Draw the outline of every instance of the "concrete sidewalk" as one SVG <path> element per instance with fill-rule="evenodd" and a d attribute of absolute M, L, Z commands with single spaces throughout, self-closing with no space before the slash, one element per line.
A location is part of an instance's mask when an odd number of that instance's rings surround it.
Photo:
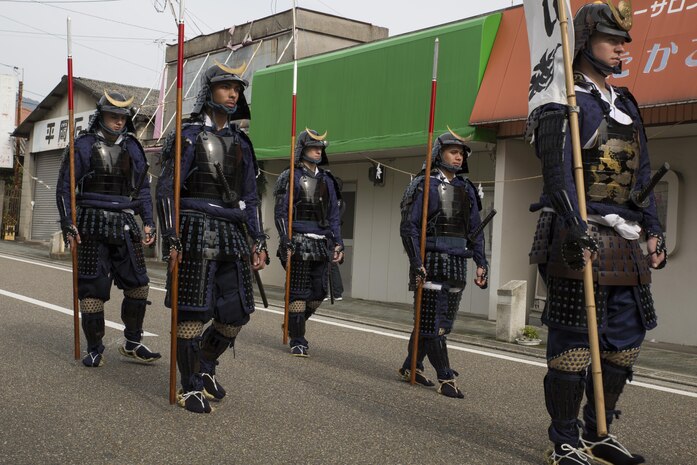
<path fill-rule="evenodd" d="M 635 368 L 636 375 L 660 381 L 680 384 L 687 387 L 697 388 L 697 347 L 646 341 L 642 347 L 642 351 Z M 410 333 L 412 325 L 413 311 L 411 305 L 370 301 L 345 297 L 333 305 L 328 301 L 324 302 L 317 312 L 321 316 Z M 477 316 L 460 312 L 457 319 L 449 340 L 495 350 L 537 357 L 543 362 L 545 358 L 545 343 L 547 333 L 545 326 L 537 328 L 544 343 L 537 347 L 523 346 L 495 340 L 496 322 Z M 0 240 L 0 254 L 4 254 L 50 262 L 57 261 L 70 265 L 70 255 L 53 259 L 49 258 L 49 249 L 47 244 L 43 243 Z M 154 260 L 148 260 L 149 274 L 154 285 L 164 286 L 166 279 L 166 267 L 164 263 Z M 284 308 L 284 290 L 277 286 L 266 285 L 265 289 L 270 305 Z M 646 339 L 650 339 L 650 331 Z"/>

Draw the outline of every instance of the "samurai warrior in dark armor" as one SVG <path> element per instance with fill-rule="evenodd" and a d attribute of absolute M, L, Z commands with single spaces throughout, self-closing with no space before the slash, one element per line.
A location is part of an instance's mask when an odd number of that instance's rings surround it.
<path fill-rule="evenodd" d="M 423 361 L 426 355 L 436 371 L 439 384 L 438 393 L 453 398 L 464 398 L 462 391 L 457 387 L 455 379 L 458 373 L 451 368 L 448 357 L 446 339 L 452 329 L 466 283 L 467 259 L 473 258 L 477 266 L 474 283 L 484 290 L 488 283 L 488 264 L 484 250 L 484 239 L 482 234 L 470 238 L 470 233 L 480 225 L 481 200 L 473 183 L 462 174 L 468 172 L 467 159 L 471 152 L 464 139 L 450 130 L 439 136 L 433 146 L 432 153 L 435 167 L 430 174 L 426 237 L 425 263 L 421 260 L 420 243 L 425 172 L 421 172 L 407 187 L 401 203 L 402 218 L 400 228 L 401 237 L 410 262 L 410 290 L 416 291 L 417 284 L 423 283 L 416 369 L 416 382 L 425 386 L 435 386 L 425 375 Z M 409 381 L 413 354 L 413 342 L 416 335 L 412 332 L 408 348 L 408 354 L 399 372 L 403 380 Z"/>
<path fill-rule="evenodd" d="M 157 187 L 157 203 L 164 244 L 163 254 L 169 257 L 171 270 L 175 260 L 179 261 L 177 349 L 177 361 L 182 384 L 178 404 L 195 413 L 211 413 L 210 400 L 219 401 L 227 394 L 216 377 L 216 368 L 220 356 L 235 343 L 235 339 L 255 308 L 252 286 L 252 272 L 264 268 L 267 263 L 266 238 L 260 225 L 256 179 L 259 172 L 251 140 L 237 125 L 238 120 L 251 118 L 244 91 L 249 83 L 240 77 L 242 70 L 216 64 L 208 69 L 202 77 L 202 86 L 190 118 L 182 127 L 180 224 L 179 231 L 174 229 L 174 132 L 167 138 L 162 155 L 163 171 Z M 165 305 L 171 306 L 171 275 Z M 212 319 L 212 323 L 204 330 L 204 325 Z"/>
<path fill-rule="evenodd" d="M 104 364 L 104 346 L 102 341 L 105 334 L 104 302 L 109 301 L 112 281 L 123 291 L 124 297 L 121 309 L 121 317 L 125 326 L 125 344 L 118 349 L 122 355 L 141 362 L 152 362 L 162 357 L 142 344 L 143 324 L 149 289 L 143 247 L 153 245 L 156 237 L 146 156 L 136 136 L 130 106 L 134 98 L 127 99 L 120 92 L 105 92 L 99 101 L 86 131 L 75 140 L 75 164 L 77 224 L 72 224 L 71 215 L 69 158 L 66 151 L 60 171 L 56 189 L 57 203 L 65 242 L 71 247 L 78 243 L 78 291 L 82 326 L 87 342 L 87 354 L 82 361 L 85 366 L 98 367 Z M 143 223 L 143 234 L 135 219 L 135 214 L 140 215 Z"/>
<path fill-rule="evenodd" d="M 326 277 L 331 263 L 333 267 L 344 261 L 344 248 L 340 230 L 340 192 L 335 178 L 329 171 L 319 167 L 328 164 L 326 152 L 326 134 L 320 135 L 314 130 L 307 129 L 298 135 L 294 153 L 295 164 L 293 185 L 294 197 L 292 232 L 292 241 L 288 236 L 288 212 L 290 181 L 290 170 L 285 170 L 279 177 L 274 190 L 275 204 L 275 222 L 279 237 L 279 249 L 277 254 L 284 268 L 289 257 L 291 261 L 288 332 L 290 340 L 290 351 L 293 356 L 308 357 L 309 343 L 305 337 L 307 320 L 313 315 L 328 293 Z"/>
<path fill-rule="evenodd" d="M 643 202 L 636 201 L 638 192 L 648 185 L 651 173 L 646 137 L 636 101 L 626 88 L 617 88 L 606 83 L 607 76 L 620 72 L 624 44 L 630 41 L 631 9 L 616 8 L 602 2 L 583 6 L 574 17 L 575 41 L 574 77 L 579 113 L 585 195 L 587 200 L 588 225 L 581 220 L 573 175 L 571 139 L 567 122 L 567 108 L 556 104 L 544 105 L 534 117 L 537 123 L 534 135 L 536 152 L 542 163 L 544 190 L 539 203 L 532 206 L 531 211 L 541 210 L 530 258 L 537 265 L 549 291 L 542 321 L 550 328 L 547 350 L 548 371 L 543 384 L 546 404 L 551 420 L 548 436 L 555 446 L 546 456 L 548 464 L 644 464 L 643 456 L 630 453 L 613 435 L 598 437 L 596 426 L 596 414 L 605 415 L 608 427 L 619 416 L 618 401 L 626 382 L 632 378 L 632 369 L 647 331 L 657 324 L 650 288 L 651 268 L 660 269 L 666 264 L 666 249 L 663 231 L 658 219 L 653 193 Z M 587 333 L 589 323 L 598 325 L 605 411 L 596 413 L 592 379 L 589 367 L 591 358 Z M 588 259 L 592 260 L 597 322 L 587 322 L 582 271 Z M 578 416 L 585 392 L 587 401 L 583 410 L 583 429 L 580 438 Z M 646 236 L 649 256 L 645 257 L 639 245 L 640 236 Z"/>

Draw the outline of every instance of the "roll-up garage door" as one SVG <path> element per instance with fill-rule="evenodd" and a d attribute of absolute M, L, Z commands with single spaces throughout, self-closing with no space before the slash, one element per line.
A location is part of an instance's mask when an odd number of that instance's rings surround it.
<path fill-rule="evenodd" d="M 56 204 L 56 184 L 61 161 L 62 150 L 44 152 L 36 156 L 36 178 L 42 182 L 34 181 L 34 194 L 33 198 L 35 202 L 32 214 L 32 228 L 31 235 L 33 240 L 49 240 L 52 234 L 60 230 L 59 220 L 59 216 Z"/>

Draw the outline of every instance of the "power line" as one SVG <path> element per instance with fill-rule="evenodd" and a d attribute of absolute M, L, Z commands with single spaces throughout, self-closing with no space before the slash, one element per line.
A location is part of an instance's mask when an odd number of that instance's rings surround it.
<path fill-rule="evenodd" d="M 106 21 L 128 26 L 145 30 L 171 35 L 175 35 L 172 31 L 164 31 L 146 27 L 133 24 L 99 16 L 72 9 L 56 6 L 41 0 L 29 0 L 33 3 L 39 4 L 50 7 L 94 18 Z"/>
<path fill-rule="evenodd" d="M 343 16 L 340 12 L 335 9 L 323 1 L 321 0 L 317 0 L 317 1 L 325 6 L 336 13 L 337 15 L 342 16 Z"/>
<path fill-rule="evenodd" d="M 142 37 L 130 37 L 87 35 L 80 35 L 72 34 L 72 37 L 89 38 L 93 39 L 116 40 L 127 40 L 140 41 L 155 42 L 161 39 L 161 37 L 154 38 Z M 46 33 L 40 32 L 23 31 L 17 30 L 12 30 L 0 29 L 0 33 L 13 33 L 31 35 L 39 35 L 43 36 Z M 66 34 L 54 34 L 54 35 L 62 38 L 66 38 Z M 5 0 L 0 0 L 0 1 L 7 1 Z"/>
<path fill-rule="evenodd" d="M 122 1 L 120 0 L 61 0 L 45 1 L 45 0 L 40 3 L 47 3 L 45 4 L 52 3 L 96 3 L 113 2 Z M 0 0 L 0 2 L 26 3 L 33 3 L 33 0 Z"/>
<path fill-rule="evenodd" d="M 192 10 L 187 8 L 186 10 L 191 17 L 195 18 L 206 27 L 211 31 L 213 31 L 213 28 L 210 26 L 198 16 L 194 14 Z"/>
<path fill-rule="evenodd" d="M 46 95 L 31 91 L 24 88 L 23 91 L 24 92 L 32 94 L 42 98 L 42 99 L 46 97 Z"/>
<path fill-rule="evenodd" d="M 80 45 L 81 47 L 89 49 L 103 55 L 108 56 L 115 59 L 144 69 L 155 73 L 159 71 L 145 66 L 125 59 L 105 52 L 101 50 L 88 46 L 79 42 L 75 41 L 75 45 Z M 0 17 L 4 18 L 17 23 L 26 27 L 40 31 L 51 36 L 57 37 L 63 39 L 58 35 L 41 29 L 31 25 L 27 24 L 6 16 L 0 14 Z"/>

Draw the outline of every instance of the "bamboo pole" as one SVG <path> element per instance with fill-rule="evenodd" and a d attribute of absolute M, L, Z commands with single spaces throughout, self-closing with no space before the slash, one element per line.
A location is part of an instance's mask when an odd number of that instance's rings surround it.
<path fill-rule="evenodd" d="M 564 64 L 567 101 L 569 108 L 569 120 L 572 144 L 574 177 L 580 215 L 583 221 L 587 223 L 587 214 L 580 140 L 579 124 L 572 65 L 572 55 L 568 38 L 568 20 L 566 6 L 566 0 L 559 0 L 559 14 Z M 592 263 L 589 259 L 584 266 L 584 290 L 587 318 L 588 336 L 591 355 L 591 365 L 596 411 L 597 432 L 598 436 L 607 436 L 604 395 L 601 366 L 593 278 Z"/>

